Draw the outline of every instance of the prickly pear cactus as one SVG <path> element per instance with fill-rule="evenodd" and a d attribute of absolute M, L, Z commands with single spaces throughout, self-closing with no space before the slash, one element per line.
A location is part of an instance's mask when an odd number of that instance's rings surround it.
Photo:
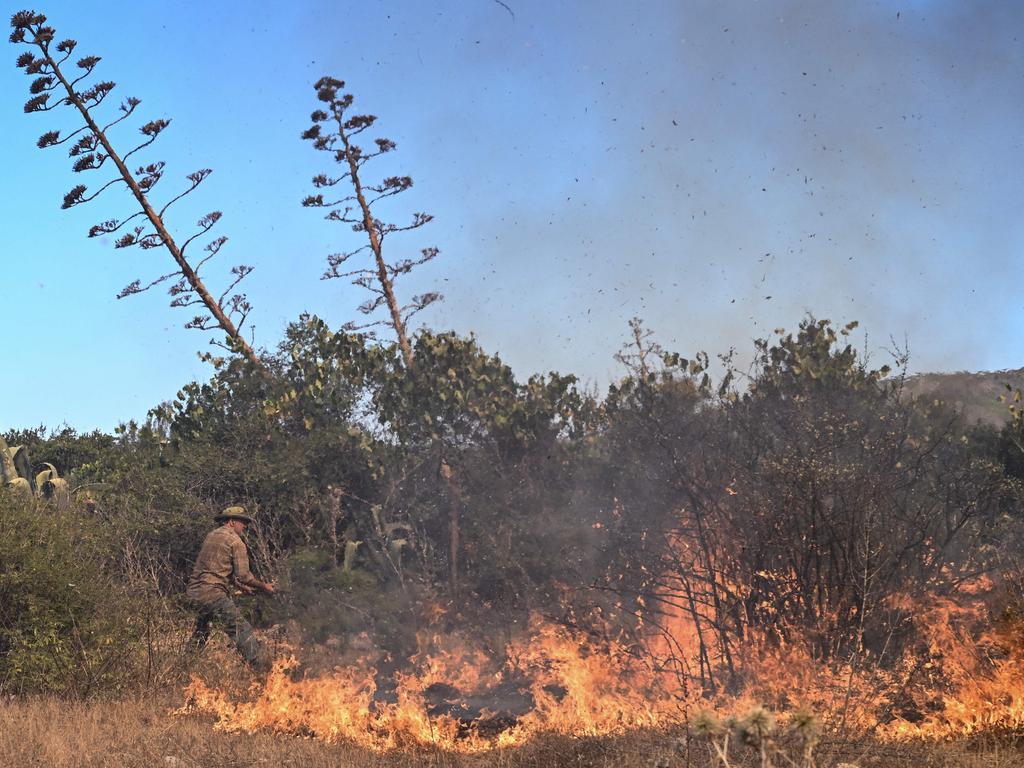
<path fill-rule="evenodd" d="M 22 475 L 19 471 L 19 466 L 24 458 L 24 451 L 20 447 L 10 448 L 0 436 L 0 478 L 3 484 L 20 495 L 30 498 L 33 494 L 33 489 L 30 480 Z"/>
<path fill-rule="evenodd" d="M 343 571 L 347 573 L 352 571 L 358 549 L 362 542 L 354 540 L 348 540 L 345 545 L 343 563 Z"/>
<path fill-rule="evenodd" d="M 44 463 L 45 468 L 35 476 L 35 486 L 38 494 L 49 500 L 56 502 L 59 506 L 64 506 L 70 499 L 70 488 L 66 480 L 60 477 L 56 468 L 51 463 Z"/>
<path fill-rule="evenodd" d="M 13 456 L 11 451 L 2 437 L 0 437 L 0 479 L 5 485 L 11 483 L 18 475 L 13 462 Z"/>
<path fill-rule="evenodd" d="M 42 471 L 33 475 L 31 462 L 23 446 L 10 447 L 0 436 L 0 479 L 3 485 L 28 498 L 38 495 L 55 502 L 62 507 L 70 500 L 70 488 L 66 480 L 60 478 L 58 471 L 52 464 L 45 463 Z"/>

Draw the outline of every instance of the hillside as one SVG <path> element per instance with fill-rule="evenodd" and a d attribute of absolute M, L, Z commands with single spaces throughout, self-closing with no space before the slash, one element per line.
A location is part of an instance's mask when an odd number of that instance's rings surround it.
<path fill-rule="evenodd" d="M 1000 396 L 1007 394 L 1006 385 L 1010 384 L 1014 388 L 1024 389 L 1024 368 L 1011 370 L 984 372 L 929 373 L 911 376 L 906 385 L 911 393 L 919 395 L 930 395 L 959 405 L 970 422 L 978 421 L 1001 426 L 1008 418 L 1007 404 L 999 400 Z"/>

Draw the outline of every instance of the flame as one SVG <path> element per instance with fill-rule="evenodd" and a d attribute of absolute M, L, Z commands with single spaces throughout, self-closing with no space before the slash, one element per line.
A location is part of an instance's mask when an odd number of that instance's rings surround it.
<path fill-rule="evenodd" d="M 219 730 L 250 733 L 264 728 L 283 733 L 310 735 L 330 742 L 347 741 L 378 752 L 395 749 L 440 748 L 467 753 L 522 744 L 541 731 L 585 736 L 600 736 L 646 727 L 661 727 L 678 723 L 688 702 L 679 689 L 674 675 L 654 670 L 620 647 L 578 641 L 568 630 L 535 620 L 526 639 L 507 648 L 508 661 L 502 668 L 488 669 L 493 663 L 478 651 L 445 651 L 420 660 L 414 673 L 397 674 L 394 701 L 378 699 L 374 672 L 341 667 L 326 675 L 298 681 L 291 681 L 288 673 L 296 665 L 294 658 L 278 660 L 268 678 L 248 701 L 236 701 L 194 677 L 186 691 L 188 702 L 178 713 L 213 713 Z M 522 694 L 532 705 L 507 728 L 490 738 L 448 714 L 429 715 L 428 688 L 439 682 L 462 691 L 475 691 L 508 679 L 523 679 Z"/>
<path fill-rule="evenodd" d="M 937 599 L 918 615 L 918 629 L 928 648 L 916 661 L 917 667 L 928 679 L 928 685 L 910 686 L 908 692 L 915 705 L 928 715 L 916 722 L 896 718 L 881 729 L 883 736 L 892 740 L 919 739 L 950 740 L 988 733 L 1007 733 L 1024 728 L 1024 655 L 1019 626 L 992 627 L 986 604 L 977 596 L 986 584 L 980 581 L 967 588 L 968 600 Z"/>
<path fill-rule="evenodd" d="M 987 586 L 979 581 L 964 588 L 956 599 L 936 597 L 914 608 L 917 641 L 900 658 L 887 664 L 858 657 L 823 664 L 800 642 L 782 643 L 778 637 L 749 637 L 733 660 L 741 686 L 730 692 L 703 692 L 679 670 L 697 669 L 699 637 L 686 615 L 663 617 L 645 648 L 617 640 L 597 641 L 535 617 L 522 637 L 509 644 L 502 664 L 467 645 L 432 636 L 433 652 L 416 657 L 408 670 L 394 676 L 394 691 L 378 691 L 376 671 L 369 665 L 340 667 L 327 674 L 295 681 L 288 677 L 295 659 L 280 659 L 266 680 L 240 701 L 194 677 L 186 692 L 189 702 L 179 713 L 212 713 L 220 730 L 250 733 L 261 729 L 312 736 L 330 742 L 345 741 L 374 751 L 432 749 L 471 753 L 519 745 L 542 733 L 600 737 L 643 728 L 664 729 L 680 725 L 701 707 L 735 710 L 759 702 L 786 713 L 805 708 L 820 714 L 828 727 L 872 734 L 885 741 L 958 739 L 983 733 L 1024 729 L 1024 649 L 1018 636 L 1004 628 L 994 630 L 983 597 Z M 438 710 L 431 691 L 439 685 L 485 704 L 463 710 L 461 716 Z M 526 706 L 503 719 L 497 690 L 508 692 Z M 500 720 L 496 728 L 483 727 L 492 719 Z"/>

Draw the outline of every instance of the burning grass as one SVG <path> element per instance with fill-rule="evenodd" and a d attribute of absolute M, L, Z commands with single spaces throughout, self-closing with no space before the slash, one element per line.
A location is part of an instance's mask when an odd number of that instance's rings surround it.
<path fill-rule="evenodd" d="M 198 662 L 195 679 L 186 692 L 167 687 L 148 697 L 80 702 L 43 698 L 0 701 L 0 765 L 44 766 L 48 768 L 153 767 L 188 768 L 262 766 L 357 766 L 369 768 L 453 768 L 574 766 L 580 768 L 720 768 L 724 735 L 731 739 L 725 749 L 731 768 L 762 768 L 762 744 L 772 746 L 773 765 L 810 764 L 799 760 L 813 753 L 816 768 L 835 768 L 844 764 L 865 768 L 1009 768 L 1024 765 L 1024 754 L 1015 745 L 1020 726 L 976 729 L 926 734 L 923 719 L 914 733 L 884 723 L 873 730 L 849 726 L 864 703 L 852 702 L 844 709 L 819 709 L 823 731 L 785 712 L 753 715 L 746 703 L 755 692 L 718 700 L 721 711 L 740 714 L 733 720 L 697 710 L 685 696 L 657 698 L 656 681 L 669 678 L 624 649 L 583 643 L 563 629 L 537 624 L 513 661 L 521 680 L 529 680 L 530 710 L 502 721 L 490 732 L 467 727 L 467 714 L 482 722 L 498 713 L 483 704 L 504 705 L 509 716 L 528 700 L 510 696 L 506 671 L 478 653 L 452 651 L 424 658 L 402 676 L 393 690 L 384 690 L 381 681 L 343 669 L 291 681 L 287 664 L 280 664 L 268 680 L 254 682 L 226 644 L 218 641 Z M 788 698 L 825 700 L 827 689 L 843 680 L 842 670 L 814 686 L 809 667 L 792 662 L 788 668 L 791 683 L 813 687 L 788 690 Z M 1008 656 L 975 696 L 1004 684 L 1021 685 Z M 785 680 L 786 665 L 779 658 L 759 684 L 763 692 Z M 856 677 L 851 699 L 870 692 L 866 676 Z M 462 710 L 452 709 L 456 690 L 476 692 L 461 697 Z M 838 690 L 826 696 L 842 705 Z M 892 689 L 874 695 L 893 697 Z"/>
<path fill-rule="evenodd" d="M 507 766 L 621 766 L 625 768 L 808 766 L 1009 768 L 1024 765 L 1024 656 L 1019 621 L 995 622 L 984 590 L 966 586 L 958 596 L 912 605 L 916 629 L 897 657 L 882 663 L 868 657 L 820 662 L 804 646 L 750 636 L 734 659 L 744 684 L 709 692 L 678 671 L 693 663 L 677 655 L 693 645 L 684 621 L 659 625 L 676 628 L 670 642 L 653 634 L 644 645 L 610 633 L 587 634 L 538 618 L 498 653 L 480 635 L 422 631 L 419 654 L 400 666 L 380 651 L 374 658 L 342 658 L 307 669 L 283 655 L 268 678 L 253 681 L 222 636 L 195 661 L 190 684 L 161 687 L 153 697 L 73 703 L 44 698 L 0 702 L 0 765 L 77 766 L 329 766 Z"/>
<path fill-rule="evenodd" d="M 629 731 L 678 727 L 686 710 L 687 698 L 681 690 L 670 692 L 674 677 L 652 672 L 641 660 L 614 646 L 600 646 L 580 641 L 565 630 L 549 624 L 536 624 L 525 639 L 506 648 L 506 661 L 502 666 L 473 651 L 450 651 L 422 658 L 413 670 L 396 674 L 394 690 L 382 690 L 374 670 L 364 665 L 340 667 L 330 673 L 296 681 L 289 679 L 294 661 L 279 661 L 265 682 L 255 688 L 255 696 L 240 701 L 194 678 L 187 690 L 189 703 L 181 713 L 200 712 L 216 715 L 220 729 L 251 733 L 264 728 L 292 734 L 307 734 L 329 742 L 346 741 L 377 752 L 398 749 L 442 749 L 471 754 L 523 744 L 541 733 L 580 737 L 620 735 Z"/>
<path fill-rule="evenodd" d="M 280 659 L 272 673 L 243 692 L 194 676 L 177 715 L 212 717 L 215 730 L 225 733 L 299 736 L 380 754 L 407 753 L 477 756 L 502 754 L 548 739 L 628 741 L 643 733 L 684 738 L 693 761 L 691 739 L 697 739 L 710 758 L 729 759 L 738 751 L 754 751 L 762 761 L 776 753 L 808 767 L 819 744 L 869 743 L 887 754 L 959 743 L 967 747 L 1015 746 L 1024 730 L 1024 654 L 1017 625 L 994 630 L 979 591 L 966 589 L 959 601 L 939 600 L 916 608 L 916 640 L 905 645 L 901 656 L 884 665 L 865 658 L 823 664 L 799 644 L 784 645 L 751 639 L 736 659 L 743 684 L 715 692 L 703 691 L 658 654 L 658 642 L 646 648 L 607 638 L 599 642 L 536 618 L 524 634 L 507 645 L 500 661 L 478 651 L 468 639 L 440 635 L 404 669 L 382 677 L 370 662 L 352 663 L 314 674 L 297 674 L 295 659 Z M 709 712 L 737 713 L 730 721 L 703 713 Z M 671 647 L 682 649 L 681 637 L 675 637 Z"/>

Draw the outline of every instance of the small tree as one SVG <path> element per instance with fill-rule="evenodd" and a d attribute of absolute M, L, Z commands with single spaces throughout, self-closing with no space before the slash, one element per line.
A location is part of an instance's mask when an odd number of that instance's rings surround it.
<path fill-rule="evenodd" d="M 330 153 L 344 170 L 338 177 L 320 173 L 312 179 L 317 189 L 332 188 L 339 184 L 351 185 L 352 192 L 333 200 L 325 200 L 323 193 L 308 196 L 301 202 L 304 206 L 330 209 L 326 219 L 350 224 L 354 231 L 366 233 L 368 243 L 354 250 L 330 255 L 324 278 L 353 277 L 353 283 L 372 292 L 375 296 L 358 307 L 362 313 L 369 315 L 383 305 L 387 308 L 407 370 L 414 370 L 413 352 L 407 329 L 408 318 L 442 297 L 435 291 L 412 297 L 411 303 L 401 306 L 394 291 L 395 278 L 436 257 L 439 249 L 432 247 L 422 249 L 418 258 L 388 263 L 383 256 L 383 240 L 391 234 L 420 228 L 432 220 L 432 215 L 414 212 L 411 223 L 403 226 L 382 221 L 374 215 L 373 207 L 380 201 L 408 190 L 414 184 L 410 176 L 388 176 L 376 185 L 364 184 L 360 174 L 363 167 L 372 159 L 395 149 L 397 144 L 386 138 L 375 138 L 376 151 L 367 152 L 353 142 L 354 138 L 371 127 L 377 119 L 374 115 L 349 115 L 348 111 L 353 102 L 353 95 L 341 92 L 345 82 L 324 76 L 314 86 L 318 97 L 328 110 L 318 109 L 311 114 L 313 124 L 301 137 L 312 142 L 316 150 Z M 367 250 L 373 254 L 373 266 L 340 272 L 347 260 Z M 366 328 L 388 321 L 377 321 L 360 327 Z M 358 327 L 350 323 L 349 330 Z"/>
<path fill-rule="evenodd" d="M 141 127 L 142 141 L 122 155 L 116 151 L 110 139 L 110 129 L 128 119 L 141 102 L 136 97 L 128 97 L 118 107 L 119 114 L 104 124 L 98 114 L 99 108 L 115 88 L 113 81 L 98 81 L 87 87 L 80 85 L 92 75 L 101 57 L 90 55 L 77 59 L 78 74 L 68 74 L 64 69 L 78 45 L 73 38 L 57 42 L 54 28 L 46 25 L 46 17 L 33 11 L 21 11 L 12 16 L 10 42 L 38 49 L 21 53 L 16 65 L 34 78 L 30 86 L 31 97 L 24 106 L 25 113 L 48 112 L 63 105 L 75 108 L 85 124 L 63 137 L 58 129 L 45 132 L 36 143 L 41 149 L 70 143 L 69 155 L 74 159 L 73 172 L 80 173 L 114 167 L 114 176 L 91 193 L 83 183 L 75 186 L 65 195 L 62 207 L 67 209 L 93 200 L 110 187 L 125 184 L 139 208 L 124 220 L 110 219 L 90 227 L 89 237 L 114 234 L 136 219 L 141 225 L 128 228 L 115 242 L 117 248 L 137 246 L 145 250 L 166 247 L 177 268 L 144 284 L 140 278 L 131 282 L 118 294 L 118 298 L 140 293 L 170 280 L 171 307 L 201 307 L 200 312 L 185 326 L 205 330 L 220 328 L 227 336 L 229 346 L 245 355 L 256 367 L 264 367 L 241 332 L 251 307 L 244 293 L 231 293 L 253 268 L 242 264 L 231 268 L 232 282 L 215 299 L 200 277 L 200 269 L 218 253 L 228 238 L 221 236 L 208 241 L 200 258 L 190 261 L 187 250 L 192 243 L 209 232 L 221 218 L 221 211 L 212 211 L 197 221 L 198 230 L 179 246 L 166 227 L 164 217 L 171 206 L 193 192 L 212 171 L 204 168 L 188 175 L 188 188 L 170 198 L 158 211 L 149 196 L 164 174 L 164 161 L 139 165 L 133 173 L 126 162 L 134 155 L 152 144 L 170 123 L 167 119 L 152 120 Z"/>
<path fill-rule="evenodd" d="M 618 352 L 614 354 L 614 359 L 636 374 L 641 384 L 647 385 L 651 375 L 650 358 L 662 356 L 665 350 L 655 341 L 648 341 L 653 335 L 653 331 L 644 328 L 642 318 L 634 317 L 629 322 L 632 339 Z"/>

